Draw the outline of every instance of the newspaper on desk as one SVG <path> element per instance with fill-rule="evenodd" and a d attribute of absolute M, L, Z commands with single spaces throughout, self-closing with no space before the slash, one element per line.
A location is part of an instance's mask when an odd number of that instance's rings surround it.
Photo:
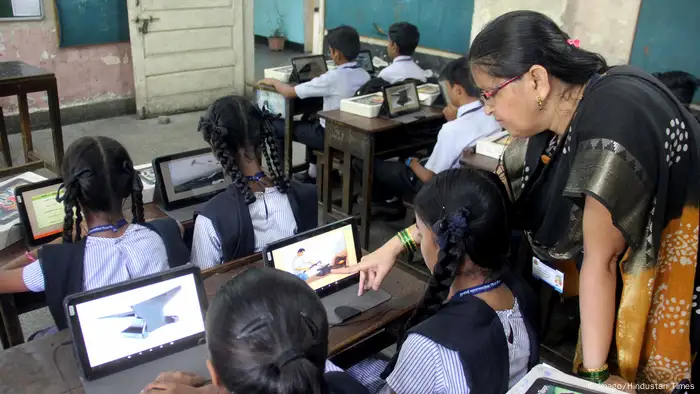
<path fill-rule="evenodd" d="M 0 250 L 4 249 L 18 241 L 22 238 L 22 232 L 19 223 L 20 222 L 16 204 L 15 189 L 19 186 L 39 182 L 45 180 L 46 178 L 30 171 L 4 181 L 0 183 Z"/>
<path fill-rule="evenodd" d="M 506 394 L 557 394 L 561 393 L 578 394 L 623 394 L 623 392 L 603 385 L 597 384 L 569 375 L 546 364 L 539 364 L 534 368 L 510 390 Z M 568 386 L 565 390 L 552 385 L 548 387 L 539 388 L 534 386 L 538 379 L 544 379 L 562 384 Z M 572 391 L 578 389 L 581 391 Z"/>

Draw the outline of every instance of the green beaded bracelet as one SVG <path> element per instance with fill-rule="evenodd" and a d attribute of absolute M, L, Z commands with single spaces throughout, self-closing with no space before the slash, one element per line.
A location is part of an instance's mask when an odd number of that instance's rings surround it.
<path fill-rule="evenodd" d="M 403 247 L 406 249 L 411 252 L 415 252 L 417 250 L 417 246 L 415 242 L 408 231 L 408 230 L 405 229 L 397 233 L 397 236 L 401 242 Z"/>

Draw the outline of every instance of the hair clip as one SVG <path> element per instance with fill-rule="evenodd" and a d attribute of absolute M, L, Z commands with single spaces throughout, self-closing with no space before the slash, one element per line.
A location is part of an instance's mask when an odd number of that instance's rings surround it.
<path fill-rule="evenodd" d="M 568 45 L 578 48 L 580 48 L 580 40 L 578 39 L 568 39 L 567 42 Z"/>
<path fill-rule="evenodd" d="M 239 340 L 244 338 L 259 330 L 268 326 L 274 319 L 270 313 L 263 313 L 262 315 L 254 319 L 241 328 L 240 332 L 236 334 L 236 339 Z"/>

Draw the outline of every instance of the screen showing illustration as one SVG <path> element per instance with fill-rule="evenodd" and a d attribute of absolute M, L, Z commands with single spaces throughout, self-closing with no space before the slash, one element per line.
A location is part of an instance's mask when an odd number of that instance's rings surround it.
<path fill-rule="evenodd" d="M 4 225 L 16 220 L 19 216 L 16 203 L 15 190 L 18 186 L 29 184 L 29 182 L 20 178 L 16 178 L 3 185 L 0 191 L 0 225 Z"/>
<path fill-rule="evenodd" d="M 140 169 L 137 170 L 138 173 L 144 186 L 154 186 L 156 182 L 156 180 L 154 172 L 152 167 L 150 166 Z"/>
<path fill-rule="evenodd" d="M 371 74 L 375 71 L 372 62 L 372 57 L 370 51 L 360 51 L 356 59 L 355 60 L 358 66 L 366 71 Z"/>
<path fill-rule="evenodd" d="M 396 116 L 400 114 L 420 110 L 420 102 L 415 84 L 409 83 L 407 84 L 398 85 L 385 88 L 385 93 L 388 104 L 388 108 L 391 116 Z"/>
<path fill-rule="evenodd" d="M 289 272 L 303 279 L 315 290 L 337 282 L 349 276 L 345 275 L 331 274 L 331 269 L 355 265 L 358 261 L 355 246 L 352 225 L 348 225 L 273 251 L 272 255 L 275 268 Z"/>
<path fill-rule="evenodd" d="M 577 387 L 568 384 L 557 382 L 544 378 L 538 378 L 528 390 L 526 394 L 596 394 L 597 392 L 585 388 Z"/>
<path fill-rule="evenodd" d="M 298 78 L 297 82 L 302 83 L 307 82 L 315 78 L 320 76 L 326 72 L 328 68 L 325 59 L 321 54 L 316 56 L 310 56 L 292 59 L 292 64 L 296 71 Z"/>
<path fill-rule="evenodd" d="M 62 233 L 65 216 L 64 205 L 56 200 L 60 183 L 24 192 L 23 196 L 26 209 L 34 240 L 37 240 L 57 234 Z"/>
<path fill-rule="evenodd" d="M 155 348 L 171 345 L 178 341 L 204 332 L 204 323 L 194 275 L 187 275 L 116 294 L 107 296 L 75 305 L 75 310 L 82 333 L 89 364 L 93 368 L 118 360 L 141 354 Z"/>
<path fill-rule="evenodd" d="M 230 178 L 225 176 L 222 168 L 211 152 L 200 155 L 183 158 L 161 163 L 160 165 L 169 201 L 172 202 L 198 196 L 204 195 L 224 189 L 231 183 Z"/>

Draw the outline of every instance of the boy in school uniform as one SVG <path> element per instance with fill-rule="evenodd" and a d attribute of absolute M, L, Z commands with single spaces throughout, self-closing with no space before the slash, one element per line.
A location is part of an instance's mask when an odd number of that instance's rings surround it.
<path fill-rule="evenodd" d="M 466 58 L 462 57 L 449 63 L 443 71 L 441 78 L 446 80 L 449 89 L 447 93 L 454 107 L 448 107 L 443 111 L 448 122 L 444 124 L 438 134 L 438 140 L 427 162 L 410 156 L 406 161 L 377 161 L 374 168 L 373 199 L 373 214 L 384 214 L 395 217 L 406 215 L 400 197 L 415 195 L 433 176 L 443 171 L 460 167 L 460 158 L 465 148 L 476 146 L 476 141 L 502 131 L 501 127 L 494 117 L 486 114 L 478 97 L 480 92 L 470 79 L 469 70 Z"/>
<path fill-rule="evenodd" d="M 323 97 L 323 111 L 340 109 L 340 100 L 354 96 L 355 92 L 370 79 L 369 74 L 362 68 L 358 66 L 355 60 L 360 51 L 359 33 L 351 26 L 341 26 L 328 31 L 327 38 L 330 54 L 337 67 L 310 81 L 296 86 L 292 86 L 275 79 L 263 79 L 260 83 L 273 86 L 279 93 L 288 98 L 298 98 L 303 99 L 315 97 Z M 316 161 L 313 150 L 324 150 L 325 120 L 321 119 L 311 122 L 294 122 L 293 139 L 306 145 L 306 160 L 309 165 L 308 172 L 296 177 L 301 182 L 314 183 L 317 176 Z M 275 125 L 276 139 L 281 148 L 284 142 L 284 121 L 276 121 Z"/>
<path fill-rule="evenodd" d="M 419 43 L 420 35 L 418 28 L 414 25 L 407 22 L 399 22 L 390 26 L 388 36 L 388 40 L 387 52 L 390 59 L 392 59 L 392 63 L 381 71 L 378 75 L 378 77 L 392 84 L 400 82 L 410 78 L 424 82 L 426 82 L 426 78 L 424 74 L 424 70 L 415 63 L 412 57 Z"/>

